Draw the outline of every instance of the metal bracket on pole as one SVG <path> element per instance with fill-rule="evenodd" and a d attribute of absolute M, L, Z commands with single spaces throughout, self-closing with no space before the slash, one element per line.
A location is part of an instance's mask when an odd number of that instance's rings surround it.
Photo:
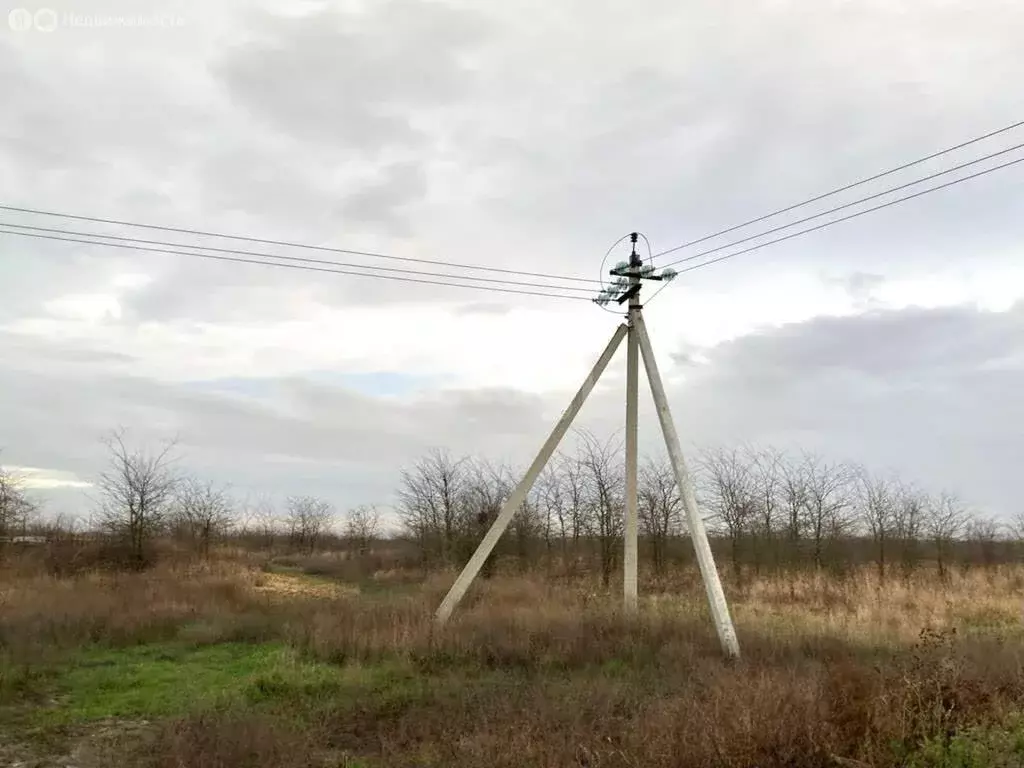
<path fill-rule="evenodd" d="M 665 391 L 642 314 L 639 310 L 633 321 L 632 329 L 637 337 L 664 438 L 684 507 L 702 578 L 704 582 L 711 612 L 722 647 L 727 656 L 739 658 L 739 645 L 703 521 L 698 512 L 693 483 L 684 459 Z"/>
<path fill-rule="evenodd" d="M 443 626 L 463 597 L 526 497 L 541 472 L 604 371 L 627 332 L 627 325 L 620 324 L 596 363 L 519 483 L 512 492 L 489 530 L 443 600 L 435 615 L 436 621 Z"/>

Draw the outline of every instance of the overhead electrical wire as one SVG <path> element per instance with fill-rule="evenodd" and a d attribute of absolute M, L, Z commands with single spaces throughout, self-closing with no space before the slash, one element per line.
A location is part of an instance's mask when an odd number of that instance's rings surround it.
<path fill-rule="evenodd" d="M 529 283 L 504 279 L 442 273 L 393 267 L 374 266 L 354 263 L 267 253 L 238 249 L 221 248 L 158 240 L 153 240 L 64 229 L 32 226 L 0 221 L 0 226 L 18 229 L 80 237 L 91 237 L 108 239 L 123 242 L 186 248 L 243 256 L 273 259 L 288 262 L 305 263 L 326 266 L 360 269 L 369 269 L 404 274 L 526 287 L 583 292 L 593 292 L 591 288 L 545 284 Z"/>
<path fill-rule="evenodd" d="M 73 214 L 10 205 L 0 204 L 0 210 L 36 215 L 47 216 L 97 223 L 232 240 L 267 245 L 373 258 L 417 263 L 530 277 L 538 277 L 559 280 L 592 284 L 599 282 L 589 278 L 585 278 L 453 262 L 398 256 L 376 252 L 307 244 L 297 242 L 237 235 L 194 229 L 156 225 L 130 221 Z"/>
<path fill-rule="evenodd" d="M 32 232 L 0 229 L 0 235 L 10 235 L 56 241 L 77 243 L 115 248 L 189 256 L 221 261 L 300 270 L 313 272 L 373 278 L 400 282 L 463 288 L 485 291 L 536 296 L 548 298 L 590 301 L 588 297 L 484 285 L 469 285 L 444 281 L 438 281 L 369 272 L 360 272 L 344 269 L 337 269 L 321 266 L 264 260 L 235 256 L 168 249 L 114 242 L 107 242 Z M 460 276 L 454 279 L 465 279 Z"/>
<path fill-rule="evenodd" d="M 698 259 L 704 256 L 734 247 L 742 244 L 774 233 L 863 203 L 954 172 L 1011 152 L 1024 148 L 1024 142 L 1015 145 L 934 173 L 897 186 L 891 187 L 882 191 L 779 226 L 745 237 L 741 239 L 687 256 L 668 263 L 664 267 L 673 266 Z"/>
<path fill-rule="evenodd" d="M 792 239 L 873 212 L 890 207 L 993 172 L 1024 162 L 1024 157 L 1022 157 L 923 190 L 859 211 L 777 238 L 726 254 L 680 269 L 677 274 L 690 272 L 778 243 Z M 665 282 L 644 303 L 649 303 L 670 284 Z"/>
<path fill-rule="evenodd" d="M 828 227 L 833 225 L 919 197 L 1020 163 L 1024 162 L 1024 156 L 936 186 L 883 203 L 839 218 L 762 243 L 678 270 L 679 274 L 692 271 L 777 243 L 781 242 Z"/>
<path fill-rule="evenodd" d="M 584 297 L 540 292 L 534 289 L 587 292 L 593 289 L 559 285 L 527 283 L 519 281 L 360 264 L 244 250 L 36 226 L 0 221 L 1 234 L 197 257 L 217 260 L 437 285 L 550 297 L 589 300 Z M 602 280 L 402 256 L 178 227 L 173 227 L 0 204 L 0 210 L 35 215 L 285 247 L 527 277 L 603 285 Z M 936 158 L 1022 126 L 1024 121 L 1020 121 L 805 200 L 655 254 L 653 259 L 763 221 Z M 1022 143 L 798 220 L 676 260 L 664 266 L 670 267 L 697 259 L 863 203 L 956 171 L 1024 147 Z M 1021 158 L 781 237 L 690 266 L 678 272 L 688 272 L 894 205 L 1021 162 Z M 383 274 L 379 271 L 442 278 L 437 281 Z M 465 281 L 515 286 L 522 289 L 501 288 L 491 285 L 464 285 Z M 355 272 L 350 269 L 377 270 L 373 272 Z M 172 249 L 148 247 L 154 245 L 168 246 Z M 665 288 L 664 284 L 648 301 Z"/>
<path fill-rule="evenodd" d="M 719 231 L 659 252 L 653 255 L 656 258 L 706 241 L 810 204 L 920 164 L 1009 131 L 1024 126 L 1024 120 L 1022 120 L 925 156 L 827 192 L 732 226 Z"/>

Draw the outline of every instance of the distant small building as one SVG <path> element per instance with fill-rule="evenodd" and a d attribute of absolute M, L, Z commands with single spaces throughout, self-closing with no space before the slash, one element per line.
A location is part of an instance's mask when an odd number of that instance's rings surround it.
<path fill-rule="evenodd" d="M 15 544 L 36 545 L 47 543 L 47 537 L 43 536 L 29 535 L 25 535 L 21 536 L 15 536 L 11 538 L 11 543 Z"/>

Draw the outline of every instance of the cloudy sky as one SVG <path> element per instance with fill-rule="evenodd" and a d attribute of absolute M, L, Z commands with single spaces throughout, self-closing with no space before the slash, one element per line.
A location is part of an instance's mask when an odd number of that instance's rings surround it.
<path fill-rule="evenodd" d="M 0 204 L 595 280 L 609 245 L 637 229 L 663 250 L 1024 118 L 1024 6 L 1014 0 L 776 0 L 415 2 L 411 0 L 318 2 L 49 0 L 47 6 L 4 0 L 0 31 Z M 263 267 L 0 234 L 0 444 L 4 465 L 27 468 L 35 491 L 51 510 L 86 514 L 90 482 L 103 465 L 100 435 L 121 424 L 142 444 L 178 435 L 185 466 L 244 493 L 324 495 L 338 506 L 391 501 L 400 468 L 433 446 L 522 463 L 529 460 L 619 321 L 591 303 Z M 679 277 L 645 312 L 686 444 L 749 442 L 804 447 L 899 474 L 934 490 L 953 489 L 985 513 L 1003 517 L 1021 510 L 1015 479 L 1024 450 L 1024 164 Z M 1024 141 L 1023 128 L 791 214 L 796 218 Z M 258 246 L 2 211 L 1 222 L 255 250 Z M 622 354 L 582 414 L 580 425 L 605 434 L 622 426 Z M 644 392 L 640 445 L 655 453 L 661 441 Z M 440 267 L 333 255 L 339 261 L 453 273 Z M 730 235 L 734 240 L 785 222 L 784 218 Z M 262 251 L 332 258 L 278 247 Z"/>

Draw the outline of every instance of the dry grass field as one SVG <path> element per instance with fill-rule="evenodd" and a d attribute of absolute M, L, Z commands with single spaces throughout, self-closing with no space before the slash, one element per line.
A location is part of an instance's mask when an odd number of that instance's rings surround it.
<path fill-rule="evenodd" d="M 660 580 L 644 580 L 641 619 L 629 623 L 618 612 L 618 593 L 604 593 L 589 580 L 501 575 L 475 587 L 453 624 L 438 632 L 430 617 L 453 575 L 439 574 L 423 580 L 398 571 L 340 577 L 297 560 L 282 564 L 239 551 L 220 551 L 206 561 L 165 561 L 142 573 L 89 572 L 58 579 L 31 560 L 9 562 L 0 576 L 0 765 L 93 767 L 504 766 L 949 766 L 1024 766 L 1024 568 L 1005 566 L 953 573 L 944 584 L 927 570 L 880 585 L 871 569 L 840 577 L 776 574 L 727 585 L 744 656 L 737 663 L 723 661 L 709 620 L 698 575 L 683 568 Z"/>

